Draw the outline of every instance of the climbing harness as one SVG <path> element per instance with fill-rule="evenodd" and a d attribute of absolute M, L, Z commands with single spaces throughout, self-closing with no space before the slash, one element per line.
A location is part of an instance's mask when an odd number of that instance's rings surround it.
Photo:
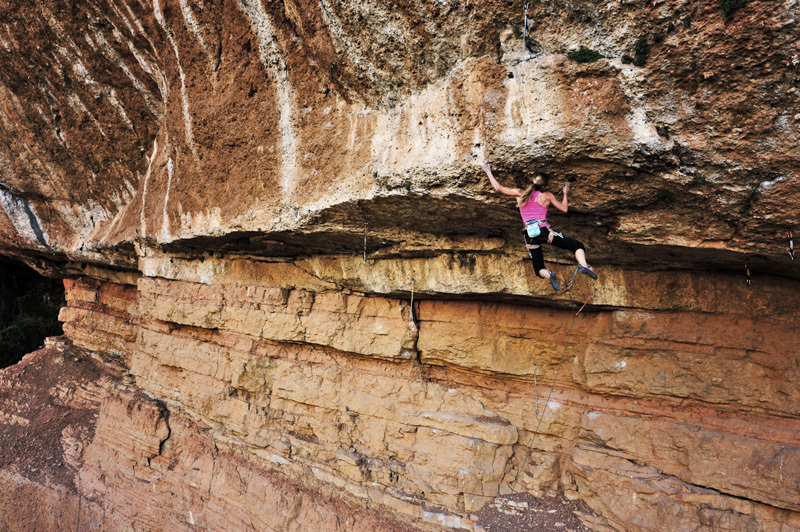
<path fill-rule="evenodd" d="M 745 263 L 746 277 L 747 275 L 746 282 L 748 287 L 751 286 L 751 275 L 749 265 L 749 258 Z"/>

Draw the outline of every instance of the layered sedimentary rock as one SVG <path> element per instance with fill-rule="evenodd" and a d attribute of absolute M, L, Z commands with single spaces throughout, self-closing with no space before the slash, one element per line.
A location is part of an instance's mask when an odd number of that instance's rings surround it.
<path fill-rule="evenodd" d="M 193 470 L 216 490 L 232 490 L 226 501 L 233 509 L 252 505 L 248 476 L 230 488 L 207 478 L 214 466 L 191 432 L 231 450 L 243 468 L 265 467 L 280 478 L 299 479 L 307 486 L 334 485 L 346 495 L 344 505 L 363 500 L 408 519 L 406 526 L 473 528 L 473 514 L 494 498 L 515 492 L 560 493 L 586 502 L 597 514 L 584 516 L 589 526 L 622 530 L 661 530 L 665 522 L 675 529 L 790 530 L 800 526 L 797 431 L 800 400 L 795 346 L 800 338 L 793 316 L 764 317 L 746 308 L 723 313 L 663 309 L 573 310 L 481 301 L 423 300 L 409 309 L 408 301 L 317 287 L 295 288 L 308 274 L 299 269 L 291 276 L 283 264 L 265 264 L 246 283 L 235 284 L 225 273 L 201 283 L 193 279 L 206 265 L 198 261 L 173 270 L 171 277 L 140 277 L 137 288 L 86 280 L 71 285 L 62 318 L 77 346 L 97 349 L 77 332 L 110 330 L 109 321 L 134 324 L 138 333 L 128 349 L 112 351 L 136 384 L 110 394 L 97 423 L 110 434 L 92 438 L 79 469 L 80 491 L 126 519 L 154 529 L 165 518 L 179 527 L 188 522 L 280 530 L 289 527 L 277 519 L 244 524 L 238 513 L 221 522 L 216 500 L 196 499 L 187 471 Z M 149 523 L 137 514 L 137 497 L 157 498 L 149 489 L 179 497 Z M 120 434 L 135 444 L 118 454 Z M 129 395 L 136 389 L 164 403 Z M 353 337 L 360 341 L 343 346 L 342 339 Z M 295 517 L 306 528 L 314 521 Z M 129 415 L 113 413 L 127 405 Z M 228 272 L 241 272 L 233 262 Z"/>
<path fill-rule="evenodd" d="M 0 10 L 0 251 L 65 281 L 64 336 L 0 374 L 0 441 L 12 449 L 0 466 L 0 529 L 208 530 L 480 530 L 483 512 L 517 493 L 579 500 L 583 523 L 594 530 L 800 530 L 800 348 L 800 274 L 788 255 L 787 230 L 798 225 L 799 56 L 797 2 L 628 3 L 542 2 L 530 5 L 530 34 L 523 39 L 522 5 L 504 2 L 174 1 L 62 4 L 4 0 Z M 586 243 L 600 280 L 579 277 L 570 291 L 555 293 L 533 273 L 521 242 L 514 202 L 494 194 L 479 167 L 489 160 L 503 183 L 521 185 L 537 171 L 572 185 L 569 215 L 552 223 Z M 547 251 L 546 261 L 568 282 L 571 256 Z M 604 56 L 593 63 L 577 63 L 566 56 L 583 45 Z"/>

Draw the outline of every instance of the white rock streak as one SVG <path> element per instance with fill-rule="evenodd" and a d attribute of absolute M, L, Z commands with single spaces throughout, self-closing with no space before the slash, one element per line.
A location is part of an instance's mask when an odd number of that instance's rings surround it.
<path fill-rule="evenodd" d="M 162 71 L 156 66 L 151 66 L 150 64 L 136 48 L 131 41 L 128 41 L 128 48 L 141 68 L 148 74 L 149 74 L 156 83 L 158 87 L 161 98 L 160 104 L 160 112 L 156 115 L 159 121 L 163 120 L 165 113 L 165 109 L 168 93 L 168 83 L 166 78 Z"/>
<path fill-rule="evenodd" d="M 141 81 L 136 77 L 113 47 L 109 44 L 104 35 L 101 31 L 95 30 L 94 35 L 97 42 L 104 54 L 121 69 L 144 99 L 145 103 L 152 114 L 157 117 L 161 116 L 156 110 L 153 96 Z"/>
<path fill-rule="evenodd" d="M 196 36 L 208 59 L 211 70 L 215 70 L 215 61 L 205 42 L 200 29 L 199 24 L 195 17 L 193 12 L 190 7 L 187 0 L 181 0 L 180 3 L 182 12 L 188 29 Z"/>
<path fill-rule="evenodd" d="M 167 163 L 168 182 L 164 201 L 162 226 L 160 234 L 162 241 L 167 241 L 170 239 L 169 226 L 169 219 L 167 209 L 172 179 L 174 171 L 174 166 L 172 158 L 169 156 Z"/>
<path fill-rule="evenodd" d="M 324 22 L 328 28 L 332 37 L 334 37 L 339 44 L 337 51 L 344 51 L 350 58 L 353 63 L 365 70 L 367 75 L 372 82 L 378 84 L 382 79 L 382 75 L 372 64 L 372 62 L 363 55 L 358 47 L 348 36 L 327 0 L 320 0 L 320 4 Z"/>
<path fill-rule="evenodd" d="M 127 17 L 122 12 L 117 5 L 117 2 L 114 0 L 108 0 L 107 2 L 116 15 L 121 19 L 128 29 L 131 36 L 135 36 L 135 31 Z"/>
<path fill-rule="evenodd" d="M 135 128 L 132 122 L 127 115 L 124 108 L 116 97 L 116 93 L 114 89 L 109 89 L 106 95 L 109 102 L 116 108 L 120 115 L 123 120 L 130 130 L 135 133 Z"/>
<path fill-rule="evenodd" d="M 39 8 L 42 14 L 48 21 L 49 25 L 58 37 L 57 51 L 72 67 L 73 72 L 87 84 L 96 96 L 104 95 L 112 106 L 116 109 L 122 119 L 131 131 L 135 131 L 133 124 L 128 117 L 123 107 L 117 98 L 113 88 L 101 86 L 97 81 L 93 79 L 89 72 L 82 62 L 83 55 L 80 49 L 67 35 L 64 29 L 53 14 L 40 4 Z M 107 42 L 102 34 L 96 32 L 103 50 L 111 60 L 116 62 L 130 78 L 138 90 L 145 91 L 144 95 L 146 102 L 150 107 L 149 93 L 141 82 L 135 78 L 119 56 Z M 86 39 L 93 49 L 97 47 L 87 32 Z M 96 123 L 94 116 L 89 113 L 92 119 Z M 81 101 L 80 107 L 85 109 Z"/>
<path fill-rule="evenodd" d="M 135 15 L 131 9 L 127 2 L 122 2 L 128 13 L 131 19 L 137 27 L 140 33 L 145 36 L 147 35 L 140 21 Z"/>
<path fill-rule="evenodd" d="M 258 42 L 259 51 L 262 62 L 266 68 L 270 69 L 277 82 L 277 101 L 280 114 L 279 123 L 281 137 L 282 166 L 281 170 L 282 178 L 281 183 L 284 201 L 288 201 L 296 178 L 297 170 L 297 142 L 293 127 L 294 103 L 293 91 L 288 75 L 288 68 L 276 44 L 277 38 L 270 20 L 259 0 L 238 0 L 239 6 L 250 19 L 252 28 Z"/>
<path fill-rule="evenodd" d="M 142 202 L 140 224 L 141 225 L 140 232 L 142 236 L 146 235 L 146 226 L 145 205 L 147 194 L 148 181 L 151 174 L 153 164 L 158 148 L 157 140 L 154 140 L 153 152 L 148 161 L 148 166 L 147 171 L 143 179 Z"/>
<path fill-rule="evenodd" d="M 785 175 L 777 178 L 773 180 L 767 181 L 760 183 L 759 188 L 765 190 L 766 190 L 779 183 L 789 179 L 789 176 Z"/>
<path fill-rule="evenodd" d="M 11 43 L 15 43 L 13 36 L 10 31 L 9 28 L 8 24 L 5 24 L 4 27 L 5 31 L 8 36 Z M 9 45 L 9 41 L 7 41 L 1 37 L 0 38 L 0 42 L 5 49 L 6 51 L 10 52 L 11 50 L 10 46 Z"/>
<path fill-rule="evenodd" d="M 67 96 L 68 100 L 73 107 L 77 107 L 83 111 L 87 115 L 88 115 L 94 125 L 98 130 L 103 137 L 107 137 L 106 136 L 105 132 L 96 118 L 89 110 L 82 101 L 75 93 L 70 91 Z"/>
<path fill-rule="evenodd" d="M 186 90 L 186 76 L 181 64 L 178 48 L 173 36 L 171 28 L 167 25 L 160 7 L 159 0 L 153 0 L 155 18 L 165 33 L 173 49 L 175 55 L 181 83 L 181 92 L 183 113 L 185 126 L 186 141 L 196 161 L 199 159 L 197 153 L 193 140 L 192 123 Z"/>

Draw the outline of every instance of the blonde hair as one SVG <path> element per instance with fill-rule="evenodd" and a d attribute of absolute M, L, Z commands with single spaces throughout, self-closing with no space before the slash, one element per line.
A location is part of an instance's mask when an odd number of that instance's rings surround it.
<path fill-rule="evenodd" d="M 524 190 L 522 195 L 517 198 L 517 206 L 521 206 L 529 201 L 532 194 L 535 190 L 540 191 L 546 186 L 548 182 L 548 178 L 542 174 L 538 174 L 532 179 L 532 183 Z"/>

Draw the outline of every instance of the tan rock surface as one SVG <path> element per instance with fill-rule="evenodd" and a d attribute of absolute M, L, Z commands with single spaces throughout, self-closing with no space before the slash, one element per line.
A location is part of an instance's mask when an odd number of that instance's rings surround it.
<path fill-rule="evenodd" d="M 15 411 L 20 419 L 35 419 L 36 430 L 19 431 L 19 424 L 0 419 L 0 440 L 11 453 L 5 453 L 0 478 L 0 523 L 2 529 L 14 532 L 80 530 L 195 530 L 198 526 L 216 530 L 308 530 L 317 528 L 344 532 L 380 529 L 390 531 L 438 530 L 425 524 L 418 527 L 349 499 L 311 478 L 287 478 L 277 465 L 242 452 L 240 446 L 224 444 L 209 427 L 196 425 L 179 412 L 169 411 L 163 404 L 120 382 L 120 374 L 101 364 L 80 348 L 62 347 L 39 351 L 27 356 L 21 367 L 15 366 L 0 372 L 0 399 L 4 413 Z M 31 383 L 57 379 L 74 394 L 64 403 L 55 390 L 40 389 L 31 392 L 25 402 L 10 403 L 10 388 L 31 387 Z M 60 413 L 43 425 L 41 400 L 54 402 Z M 78 399 L 99 382 L 103 389 L 102 402 L 88 402 Z M 42 444 L 51 436 L 61 443 L 53 447 Z"/>
<path fill-rule="evenodd" d="M 388 323 L 387 336 L 398 346 L 410 323 L 403 302 L 354 294 L 326 299 L 325 293 L 262 285 L 210 284 L 142 277 L 135 301 L 107 295 L 130 289 L 101 283 L 71 283 L 70 308 L 109 300 L 138 314 L 125 319 L 137 327 L 129 371 L 136 387 L 121 389 L 93 404 L 105 417 L 117 418 L 124 409 L 136 408 L 83 449 L 82 479 L 99 500 L 116 501 L 141 497 L 108 487 L 102 472 L 114 469 L 148 483 L 181 482 L 159 457 L 159 450 L 171 439 L 172 415 L 181 417 L 187 437 L 201 427 L 209 427 L 208 442 L 295 479 L 332 486 L 355 498 L 418 521 L 472 527 L 470 516 L 495 498 L 518 490 L 540 495 L 562 492 L 584 501 L 599 515 L 581 517 L 594 529 L 651 530 L 649 523 L 666 523 L 675 528 L 746 530 L 758 521 L 761 530 L 791 530 L 796 525 L 800 493 L 796 493 L 797 421 L 792 395 L 798 330 L 790 320 L 733 315 L 644 310 L 573 311 L 503 303 L 423 300 L 414 308 L 420 359 L 397 359 L 378 353 L 344 351 L 327 345 Z M 314 343 L 297 334 L 301 318 L 333 309 L 339 333 L 322 336 Z M 248 327 L 230 311 L 258 301 L 261 322 L 273 324 L 267 339 L 261 326 Z M 179 529 L 186 517 L 165 514 Z M 137 388 L 164 404 L 136 395 Z M 89 322 L 72 322 L 77 331 Z M 766 339 L 763 329 L 777 333 Z"/>
<path fill-rule="evenodd" d="M 469 4 L 287 2 L 273 5 L 251 0 L 208 6 L 175 1 L 107 7 L 91 4 L 70 10 L 44 0 L 33 9 L 18 0 L 6 0 L 2 9 L 8 24 L 0 51 L 4 175 L 2 228 L 5 253 L 23 257 L 46 270 L 75 271 L 88 261 L 133 270 L 145 247 L 183 253 L 228 252 L 270 256 L 359 253 L 364 222 L 369 223 L 369 251 L 439 254 L 444 239 L 465 254 L 493 239 L 509 252 L 520 246 L 513 207 L 492 195 L 476 161 L 489 158 L 509 183 L 541 169 L 573 182 L 575 217 L 559 224 L 593 242 L 597 259 L 616 266 L 740 269 L 748 252 L 762 270 L 798 277 L 785 263 L 785 228 L 796 226 L 798 105 L 795 70 L 797 5 L 750 3 L 727 18 L 715 4 L 696 6 L 675 0 L 656 5 L 574 3 L 531 6 L 530 51 L 522 53 L 521 6 L 493 2 L 479 9 Z M 643 36 L 651 48 L 644 66 L 629 65 L 621 60 Z M 605 58 L 581 65 L 565 57 L 580 45 L 595 49 Z"/>
<path fill-rule="evenodd" d="M 595 530 L 799 530 L 800 272 L 788 256 L 786 231 L 800 226 L 800 103 L 798 3 L 749 0 L 727 16 L 718 2 L 595 3 L 583 1 L 531 3 L 528 50 L 523 52 L 521 3 L 263 0 L 54 3 L 0 0 L 0 252 L 66 281 L 67 303 L 60 316 L 72 346 L 58 340 L 0 375 L 0 437 L 12 447 L 0 463 L 0 529 L 196 530 L 336 530 L 479 529 L 475 513 L 498 496 L 565 494 L 591 507 L 581 520 Z M 601 279 L 578 278 L 572 291 L 555 294 L 530 269 L 512 200 L 493 193 L 478 163 L 487 160 L 507 186 L 521 186 L 537 171 L 552 175 L 554 190 L 571 181 L 570 214 L 550 217 L 554 227 L 584 241 Z M 565 285 L 574 269 L 571 256 L 547 251 L 546 260 Z M 583 45 L 603 54 L 599 61 L 581 64 L 566 56 Z M 640 38 L 650 46 L 645 61 L 628 62 Z M 752 287 L 745 285 L 745 262 L 751 267 Z M 36 515 L 19 503 L 29 497 Z"/>

